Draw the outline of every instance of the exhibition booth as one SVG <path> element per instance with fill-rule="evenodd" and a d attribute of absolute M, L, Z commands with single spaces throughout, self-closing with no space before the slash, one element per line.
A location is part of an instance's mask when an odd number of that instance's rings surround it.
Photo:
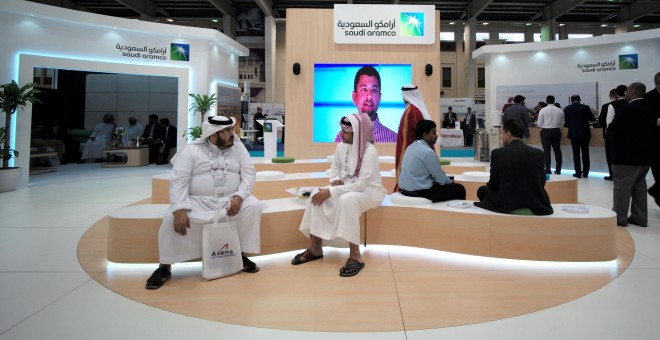
<path fill-rule="evenodd" d="M 491 149 L 498 146 L 500 118 L 503 106 L 509 96 L 522 95 L 526 97 L 526 105 L 530 108 L 540 101 L 545 102 L 546 95 L 554 95 L 562 108 L 570 103 L 570 94 L 580 94 L 583 103 L 590 106 L 597 117 L 602 105 L 609 102 L 609 91 L 620 84 L 627 85 L 633 82 L 641 82 L 646 85 L 647 91 L 655 87 L 652 76 L 660 70 L 660 29 L 648 30 L 589 38 L 517 44 L 495 45 L 487 45 L 474 52 L 473 57 L 484 61 L 486 76 L 486 100 L 485 109 L 486 127 L 490 133 Z M 607 171 L 602 138 L 602 128 L 593 128 L 590 146 L 592 171 L 601 172 Z M 562 144 L 562 151 L 564 159 L 564 169 L 572 167 L 572 151 L 564 130 Z M 539 128 L 532 127 L 529 131 L 532 135 L 528 142 L 540 148 Z"/>
<path fill-rule="evenodd" d="M 176 78 L 176 95 L 172 101 L 175 107 L 172 111 L 178 117 L 172 123 L 181 131 L 186 131 L 189 126 L 199 125 L 199 118 L 189 111 L 189 93 L 216 94 L 218 84 L 236 88 L 238 84 L 238 57 L 248 55 L 248 49 L 216 30 L 171 25 L 104 16 L 17 0 L 5 0 L 0 7 L 0 28 L 4 33 L 3 48 L 0 52 L 0 77 L 5 83 L 13 79 L 22 84 L 33 82 L 34 68 L 74 70 L 102 73 L 159 76 Z M 15 115 L 14 140 L 12 144 L 21 155 L 29 155 L 32 108 L 28 107 Z M 113 97 L 100 96 L 97 102 L 108 102 L 120 106 L 128 101 L 145 102 L 156 106 L 161 99 L 158 95 L 135 96 L 128 90 Z M 21 167 L 23 174 L 20 186 L 28 186 L 29 156 L 13 158 L 15 166 Z M 92 115 L 85 120 L 100 122 L 101 112 L 99 116 Z M 181 148 L 186 142 L 183 136 L 179 136 L 178 144 Z M 4 125 L 4 116 L 0 120 Z"/>

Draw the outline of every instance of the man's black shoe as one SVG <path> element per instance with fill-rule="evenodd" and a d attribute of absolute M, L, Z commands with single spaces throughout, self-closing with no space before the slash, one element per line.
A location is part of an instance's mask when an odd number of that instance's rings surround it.
<path fill-rule="evenodd" d="M 171 273 L 169 269 L 162 267 L 158 267 L 160 268 L 156 269 L 146 282 L 145 288 L 149 290 L 154 290 L 159 288 L 167 281 L 171 278 Z"/>
<path fill-rule="evenodd" d="M 605 175 L 604 180 L 612 181 L 613 180 L 611 176 L 606 176 Z"/>
<path fill-rule="evenodd" d="M 647 227 L 647 225 L 643 225 L 634 221 L 629 218 L 627 220 L 628 224 L 632 224 L 642 227 Z"/>
<path fill-rule="evenodd" d="M 573 177 L 580 178 L 581 178 L 581 175 L 579 174 L 573 174 Z"/>
<path fill-rule="evenodd" d="M 248 258 L 246 256 L 242 256 L 243 266 L 244 266 L 242 270 L 242 271 L 250 273 L 255 273 L 259 271 L 260 269 L 257 265 Z"/>

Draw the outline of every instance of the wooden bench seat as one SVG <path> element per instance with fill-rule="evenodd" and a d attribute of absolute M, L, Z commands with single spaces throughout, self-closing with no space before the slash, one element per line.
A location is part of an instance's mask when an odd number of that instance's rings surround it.
<path fill-rule="evenodd" d="M 281 171 L 286 174 L 289 173 L 323 172 L 331 168 L 331 161 L 327 159 L 312 159 L 310 160 L 297 160 L 292 163 L 274 163 L 270 160 L 256 161 L 254 163 L 256 171 Z M 468 171 L 485 171 L 486 165 L 482 163 L 470 162 L 452 162 L 452 164 L 443 166 L 443 169 L 449 174 L 461 174 Z M 395 162 L 386 156 L 381 156 L 380 163 L 380 171 L 390 171 L 395 168 Z"/>
<path fill-rule="evenodd" d="M 325 171 L 321 172 L 301 173 L 285 173 L 282 179 L 268 180 L 257 180 L 253 189 L 253 194 L 258 198 L 262 200 L 280 198 L 286 198 L 290 196 L 285 190 L 292 187 L 325 186 L 329 184 L 329 175 Z M 551 175 L 550 180 L 546 182 L 546 190 L 550 198 L 551 203 L 555 204 L 566 203 L 578 203 L 578 198 L 577 179 L 571 176 L 555 175 Z M 169 203 L 169 185 L 171 173 L 163 173 L 152 177 L 152 203 Z M 478 200 L 476 193 L 479 187 L 487 183 L 484 181 L 473 181 L 463 179 L 462 175 L 455 175 L 455 181 L 465 186 L 468 200 Z M 383 185 L 386 189 L 388 194 L 392 194 L 395 184 L 395 178 L 392 171 L 381 171 L 381 176 Z"/>
<path fill-rule="evenodd" d="M 401 206 L 392 203 L 389 194 L 380 206 L 361 215 L 362 241 L 368 244 L 385 244 L 417 247 L 475 255 L 515 259 L 557 261 L 607 261 L 617 258 L 616 241 L 616 218 L 613 211 L 594 206 L 584 206 L 591 211 L 587 214 L 567 213 L 563 208 L 568 205 L 554 204 L 555 214 L 548 216 L 521 216 L 495 213 L 472 206 L 466 209 L 451 208 L 450 204 L 458 201 L 442 202 L 416 207 Z M 158 263 L 158 246 L 157 237 L 162 218 L 168 206 L 163 204 L 146 204 L 148 205 L 124 207 L 109 214 L 108 246 L 108 260 L 113 262 L 134 263 Z M 262 201 L 263 209 L 261 224 L 261 255 L 307 248 L 310 241 L 297 231 L 304 212 L 304 201 L 297 198 L 282 198 Z"/>

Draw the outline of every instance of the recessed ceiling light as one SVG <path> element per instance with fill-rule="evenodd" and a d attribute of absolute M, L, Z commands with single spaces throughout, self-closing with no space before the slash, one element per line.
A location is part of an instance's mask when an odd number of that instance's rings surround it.
<path fill-rule="evenodd" d="M 565 23 L 560 23 L 559 25 L 560 27 L 565 26 Z"/>
<path fill-rule="evenodd" d="M 530 26 L 533 24 L 530 22 L 525 23 L 526 26 Z"/>
<path fill-rule="evenodd" d="M 453 22 L 449 22 L 450 25 L 454 25 L 456 23 L 452 21 Z"/>
<path fill-rule="evenodd" d="M 641 24 L 636 24 L 632 27 L 637 28 L 641 27 Z"/>
<path fill-rule="evenodd" d="M 490 23 L 487 22 L 485 22 L 481 25 L 487 25 Z"/>
<path fill-rule="evenodd" d="M 170 18 L 167 18 L 166 21 L 170 22 L 174 22 L 174 20 Z"/>
<path fill-rule="evenodd" d="M 220 20 L 217 19 L 212 19 L 211 21 L 216 23 Z"/>
<path fill-rule="evenodd" d="M 601 27 L 606 27 L 609 25 L 605 24 L 602 24 Z"/>

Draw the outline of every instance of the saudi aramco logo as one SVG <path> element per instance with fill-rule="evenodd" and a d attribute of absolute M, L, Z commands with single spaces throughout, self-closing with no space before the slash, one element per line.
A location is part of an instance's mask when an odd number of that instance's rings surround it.
<path fill-rule="evenodd" d="M 170 59 L 176 61 L 189 61 L 189 45 L 187 44 L 183 44 L 171 43 L 170 48 L 171 52 L 170 53 Z"/>
<path fill-rule="evenodd" d="M 627 54 L 625 55 L 619 55 L 619 68 L 620 70 L 633 69 L 638 69 L 638 54 Z"/>
<path fill-rule="evenodd" d="M 400 15 L 401 28 L 400 30 L 401 36 L 419 37 L 424 36 L 424 13 L 420 12 L 402 12 Z"/>
<path fill-rule="evenodd" d="M 237 255 L 236 254 L 233 249 L 229 249 L 229 244 L 227 243 L 222 246 L 220 250 L 212 252 L 211 257 L 215 259 L 216 258 L 220 258 Z"/>

